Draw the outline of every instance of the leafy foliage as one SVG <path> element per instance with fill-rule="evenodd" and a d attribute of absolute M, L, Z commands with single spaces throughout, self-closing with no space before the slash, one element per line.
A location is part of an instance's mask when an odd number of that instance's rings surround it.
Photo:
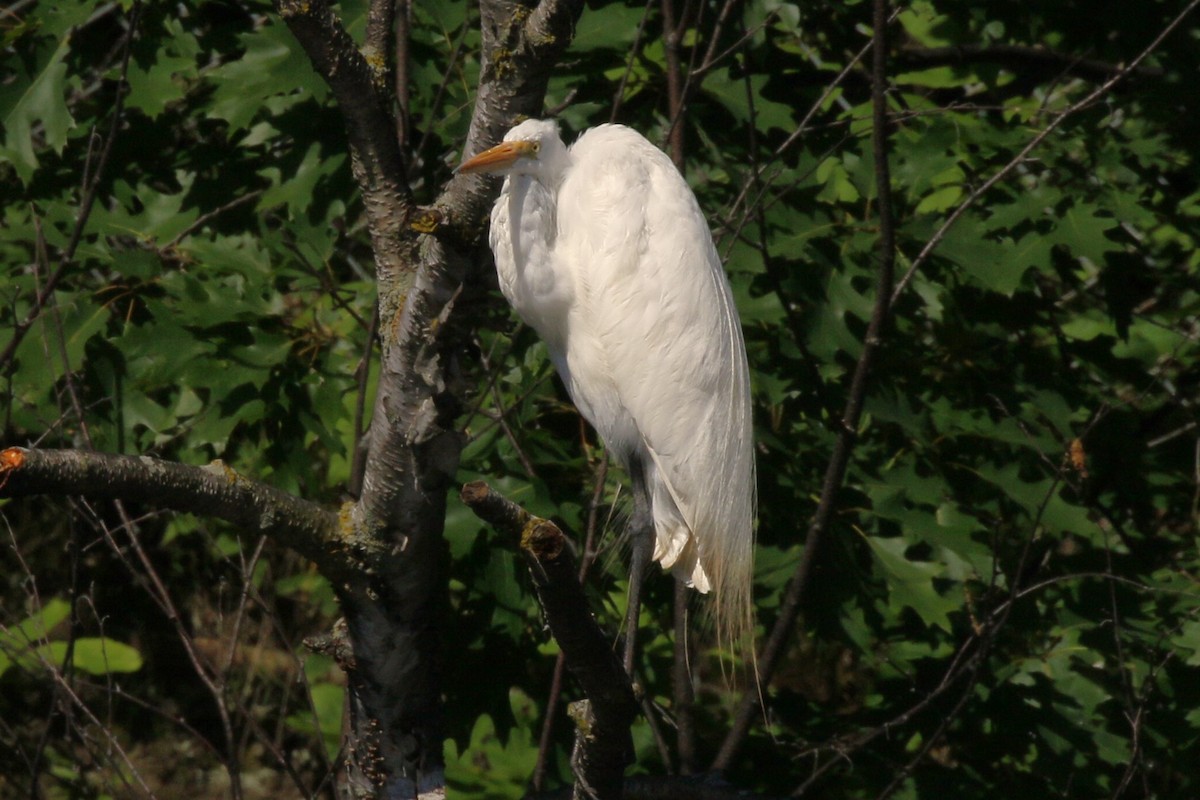
<path fill-rule="evenodd" d="M 59 598 L 48 602 L 37 612 L 0 635 L 0 678 L 11 668 L 37 669 L 43 661 L 59 665 L 68 660 L 72 667 L 92 675 L 138 672 L 142 665 L 142 660 L 137 650 L 123 643 L 100 637 L 80 637 L 67 640 L 49 640 L 50 632 L 66 619 L 70 612 L 70 606 Z"/>
<path fill-rule="evenodd" d="M 1194 797 L 1200 737 L 1200 611 L 1196 460 L 1200 301 L 1197 25 L 1192 16 L 1108 95 L 1064 118 L 1027 159 L 971 202 L 899 296 L 868 394 L 865 416 L 797 638 L 765 692 L 770 727 L 756 727 L 730 779 L 756 791 L 846 797 L 1044 795 Z M 349 486 L 371 391 L 373 289 L 370 251 L 337 111 L 297 45 L 264 2 L 96 5 L 68 1 L 28 4 L 3 23 L 0 256 L 6 265 L 0 323 L 17 345 L 3 368 L 5 439 L 204 462 L 215 458 L 310 499 L 336 504 Z M 722 18 L 720 4 L 696 3 L 682 52 L 696 52 L 683 127 L 687 174 L 713 224 L 743 318 L 754 377 L 759 460 L 759 549 L 755 596 L 761 633 L 769 631 L 796 565 L 873 307 L 878 235 L 871 143 L 864 4 L 749 0 Z M 4 750 L 27 755 L 38 745 L 50 684 L 26 645 L 69 624 L 76 670 L 96 677 L 141 665 L 141 702 L 171 705 L 187 724 L 132 725 L 132 703 L 111 721 L 122 742 L 222 738 L 211 704 L 144 581 L 148 562 L 164 579 L 192 637 L 287 653 L 334 618 L 331 588 L 295 560 L 200 519 L 140 518 L 144 563 L 111 509 L 86 510 L 68 525 L 64 506 L 4 504 L 13 546 L 5 555 L 0 642 Z M 1178 12 L 1177 4 L 1032 6 L 917 0 L 899 10 L 893 30 L 890 155 L 902 274 L 960 206 L 1065 111 L 1140 53 Z M 451 613 L 445 621 L 448 780 L 463 796 L 520 797 L 536 756 L 538 714 L 556 657 L 513 551 L 452 500 L 447 523 Z M 534 336 L 509 320 L 498 301 L 480 318 L 461 479 L 479 478 L 601 548 L 588 584 L 614 631 L 624 603 L 621 481 L 568 402 Z M 571 133 L 615 118 L 664 143 L 672 126 L 661 13 L 633 1 L 588 9 L 546 99 Z M 467 2 L 413 3 L 404 149 L 418 200 L 429 200 L 457 158 L 479 72 L 477 14 Z M 259 759 L 295 773 L 296 791 L 315 791 L 336 755 L 341 691 L 327 659 L 315 655 L 282 671 L 255 661 L 226 667 L 237 727 L 276 749 Z M 672 714 L 671 582 L 652 577 L 643 618 L 646 687 L 654 704 Z M 702 631 L 696 634 L 701 761 L 716 749 L 742 685 L 724 679 Z M 634 732 L 641 770 L 664 769 L 646 721 Z M 62 796 L 87 796 L 83 780 L 56 771 L 43 779 Z M 339 13 L 356 36 L 366 23 L 362 2 L 344 2 Z M 67 738 L 50 742 L 54 765 L 68 764 L 75 747 Z M 118 45 L 132 21 L 136 31 L 127 68 Z M 101 760 L 89 767 L 111 782 L 119 770 Z M 84 698 L 98 703 L 107 687 L 83 685 Z M 12 775 L 32 761 L 0 756 Z M 559 714 L 558 753 L 569 743 L 561 708 Z M 566 780 L 565 758 L 550 758 L 551 772 Z M 16 684 L 41 694 L 13 701 Z"/>
<path fill-rule="evenodd" d="M 515 725 L 509 732 L 507 742 L 500 741 L 493 720 L 486 714 L 479 717 L 474 724 L 468 748 L 460 755 L 453 740 L 447 741 L 447 777 L 448 787 L 464 796 L 495 798 L 509 797 L 518 800 L 525 795 L 524 786 L 536 763 L 537 753 L 535 726 L 537 722 L 536 708 L 532 701 L 518 689 L 511 689 L 510 694 L 511 708 Z"/>

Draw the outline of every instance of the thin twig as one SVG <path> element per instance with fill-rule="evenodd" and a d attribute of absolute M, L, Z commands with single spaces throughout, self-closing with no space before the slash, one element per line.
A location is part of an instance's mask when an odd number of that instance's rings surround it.
<path fill-rule="evenodd" d="M 0 359 L 0 365 L 7 364 L 10 374 L 14 365 L 12 359 L 21 341 L 44 307 L 49 307 L 53 318 L 58 355 L 62 363 L 65 387 L 84 443 L 91 448 L 91 438 L 82 404 L 67 352 L 65 331 L 54 297 L 54 289 L 71 263 L 93 209 L 98 189 L 122 120 L 126 84 L 133 40 L 141 10 L 141 4 L 136 2 L 130 10 L 126 33 L 119 45 L 122 55 L 113 111 L 108 134 L 101 149 L 100 157 L 93 172 L 91 166 L 94 138 L 89 136 L 89 149 L 81 186 L 82 200 L 68 245 L 63 251 L 57 267 L 35 296 L 35 302 L 27 317 L 14 328 L 13 336 Z M 72 517 L 69 538 L 69 548 L 72 567 L 70 629 L 64 661 L 64 674 L 55 673 L 60 680 L 55 682 L 48 723 L 53 721 L 61 690 L 73 695 L 70 684 L 73 678 L 74 649 L 78 626 L 76 602 L 80 545 L 77 527 Z M 31 773 L 35 797 L 39 793 L 37 786 L 49 733 L 53 726 L 48 724 L 35 751 Z M 35 216 L 36 246 L 35 270 L 49 264 L 40 219 Z"/>
<path fill-rule="evenodd" d="M 259 198 L 265 190 L 253 190 L 200 216 L 192 223 L 165 244 L 158 248 L 160 253 L 176 247 L 183 239 L 197 231 L 212 220 L 233 209 Z"/>
<path fill-rule="evenodd" d="M 130 775 L 147 797 L 152 798 L 156 796 L 142 777 L 137 766 L 125 750 L 110 726 L 106 726 L 85 703 L 64 678 L 60 671 L 47 664 L 48 669 L 57 687 L 61 689 L 70 700 L 72 704 L 82 712 L 92 724 L 92 728 L 102 734 L 106 740 L 107 748 L 117 753 L 125 768 L 116 773 L 128 786 Z"/>
<path fill-rule="evenodd" d="M 724 25 L 734 8 L 738 6 L 737 0 L 726 0 L 717 16 L 710 34 L 709 47 L 704 60 L 699 67 L 689 71 L 680 90 L 678 104 L 672 110 L 671 121 L 667 134 L 668 140 L 677 135 L 675 131 L 679 126 L 692 94 L 699 88 L 703 78 L 712 67 L 714 63 L 712 59 Z M 682 30 L 678 34 L 682 39 Z"/>
<path fill-rule="evenodd" d="M 758 239 L 755 244 L 761 258 L 766 278 L 782 309 L 793 344 L 799 351 L 803 368 L 808 374 L 804 384 L 811 388 L 822 408 L 826 409 L 830 419 L 836 419 L 836 411 L 821 376 L 817 360 L 808 348 L 805 324 L 785 289 L 785 272 L 776 258 L 772 256 L 768 242 L 767 207 L 761 203 L 755 203 L 742 218 L 743 223 L 753 213 L 757 220 Z M 756 95 L 747 70 L 744 81 L 749 118 L 747 125 L 748 149 L 751 159 L 750 180 L 755 184 L 760 184 L 760 165 L 757 159 L 758 149 Z M 760 185 L 760 198 L 765 188 Z"/>
<path fill-rule="evenodd" d="M 625 90 L 633 70 L 633 65 L 639 51 L 641 42 L 654 0 L 646 0 L 642 16 L 638 24 L 633 41 L 629 49 L 624 70 L 613 98 L 609 122 L 613 123 L 617 121 L 619 113 L 624 97 Z"/>
<path fill-rule="evenodd" d="M 895 236 L 890 193 L 890 173 L 887 150 L 886 86 L 887 82 L 887 0 L 875 0 L 872 96 L 874 127 L 872 134 L 879 222 L 879 261 L 875 306 L 867 329 L 862 352 L 855 367 L 841 424 L 825 476 L 818 506 L 808 530 L 802 558 L 783 598 L 779 617 L 758 659 L 761 685 L 768 685 L 794 627 L 820 545 L 827 535 L 835 506 L 835 497 L 842 484 L 857 432 L 874 358 L 882 342 L 883 329 L 889 317 L 895 257 Z M 746 736 L 758 702 L 759 694 L 751 689 L 744 695 L 732 726 L 711 766 L 715 771 L 728 768 Z"/>
<path fill-rule="evenodd" d="M 152 589 L 151 596 L 162 611 L 171 625 L 193 668 L 194 672 L 211 696 L 216 707 L 225 742 L 225 752 L 219 757 L 230 779 L 230 792 L 234 800 L 242 800 L 241 772 L 232 723 L 225 695 L 226 684 L 219 674 L 198 650 L 194 639 L 187 630 L 164 582 L 139 540 L 134 527 L 127 523 L 121 526 L 126 532 L 129 544 L 140 562 L 143 576 L 148 579 L 149 585 Z M 98 519 L 110 542 L 115 545 L 115 537 L 112 537 L 103 521 Z"/>
<path fill-rule="evenodd" d="M 1120 72 L 1123 68 L 1119 65 L 1066 53 L 1061 53 L 1042 46 L 994 43 L 982 45 L 965 44 L 952 46 L 923 48 L 911 47 L 901 49 L 896 56 L 899 61 L 923 66 L 953 64 L 999 64 L 1015 68 L 1020 68 L 1029 65 L 1046 66 L 1061 69 L 1091 80 L 1107 77 Z M 1163 70 L 1156 68 L 1142 68 L 1134 70 L 1141 75 L 1154 77 L 1163 75 Z"/>
<path fill-rule="evenodd" d="M 689 647 L 689 604 L 691 592 L 683 580 L 675 577 L 673 610 L 674 658 L 672 677 L 673 693 L 672 711 L 675 720 L 679 774 L 689 775 L 699 771 L 695 725 L 695 695 Z"/>
<path fill-rule="evenodd" d="M 513 448 L 527 476 L 532 479 L 536 479 L 538 475 L 532 461 L 526 453 L 515 433 L 507 421 L 507 417 L 509 410 L 517 405 L 517 402 L 506 408 L 499 389 L 495 380 L 488 380 L 488 390 L 497 408 L 497 415 L 495 419 L 505 437 Z M 494 374 L 492 365 L 483 351 L 482 343 L 476 334 L 475 344 L 480 353 L 480 358 L 483 368 L 490 375 Z"/>
<path fill-rule="evenodd" d="M 464 20 L 458 36 L 447 60 L 447 65 L 442 75 L 429 107 L 429 115 L 424 121 L 424 133 L 413 155 L 414 163 L 419 162 L 433 133 L 438 127 L 435 123 L 434 115 L 438 114 L 443 97 L 460 58 L 468 32 L 471 28 L 471 4 L 465 4 Z"/>
<path fill-rule="evenodd" d="M 673 609 L 673 629 L 672 710 L 675 718 L 677 749 L 681 770 L 685 775 L 696 770 L 694 715 L 694 692 L 688 647 L 687 589 L 681 581 L 676 579 Z M 669 154 L 680 174 L 685 174 L 684 129 L 674 122 L 681 117 L 685 99 L 685 88 L 679 54 L 679 49 L 687 22 L 688 13 L 686 8 L 680 19 L 676 20 L 673 0 L 660 0 L 663 19 L 663 41 L 666 59 L 669 116 L 673 120 L 668 135 Z M 651 727 L 661 751 L 665 749 L 656 727 Z M 712 35 L 714 43 L 719 32 L 720 19 Z M 669 759 L 663 755 L 664 764 L 669 764 Z M 698 48 L 693 47 L 693 58 Z"/>
<path fill-rule="evenodd" d="M 675 19 L 674 0 L 659 0 L 663 19 L 663 41 L 667 82 L 667 95 L 669 116 L 672 122 L 668 132 L 668 153 L 682 174 L 684 170 L 684 154 L 683 127 L 676 123 L 682 112 L 683 100 L 682 69 L 679 53 L 682 31 L 678 29 L 683 23 Z"/>
<path fill-rule="evenodd" d="M 960 700 L 951 712 L 942 718 L 938 731 L 943 731 L 948 723 L 965 705 L 965 699 L 970 696 L 984 662 L 996 637 L 1007 621 L 1019 596 L 1020 577 L 1025 571 L 1044 514 L 1060 485 L 1061 472 L 1054 480 L 1041 502 L 1029 525 L 1029 532 L 1013 570 L 1007 598 L 993 609 L 977 632 L 972 632 L 959 648 L 938 684 L 908 709 L 884 723 L 848 739 L 832 743 L 827 747 L 837 753 L 837 758 L 829 760 L 819 767 L 793 792 L 793 796 L 801 796 L 826 772 L 849 755 L 877 738 L 901 727 L 932 706 L 935 701 L 957 684 L 964 676 L 969 679 Z M 927 752 L 927 747 L 915 756 L 902 771 L 911 771 Z M 884 796 L 900 784 L 895 783 L 885 790 Z M 926 741 L 933 741 L 937 737 L 931 737 Z"/>
<path fill-rule="evenodd" d="M 826 101 L 866 56 L 873 46 L 873 40 L 867 42 L 849 61 L 811 106 L 794 130 L 771 154 L 770 158 L 760 165 L 764 167 L 777 160 L 800 140 L 801 136 L 810 130 L 809 123 L 824 105 Z M 759 174 L 752 173 L 743 183 L 742 189 L 731 205 L 726 218 L 731 219 L 739 207 L 745 200 L 750 189 L 757 184 L 762 186 L 751 206 L 761 203 L 766 191 L 784 170 L 778 169 L 764 180 L 759 182 Z M 742 215 L 737 225 L 725 225 L 733 230 L 735 239 L 749 215 Z M 898 16 L 901 9 L 897 9 L 888 20 L 889 26 Z"/>
<path fill-rule="evenodd" d="M 863 400 L 859 393 L 864 390 L 870 363 L 879 344 L 879 335 L 894 303 L 958 218 L 988 190 L 1025 160 L 1030 152 L 1069 116 L 1090 105 L 1139 64 L 1200 4 L 1200 0 L 1192 0 L 1125 69 L 1064 111 L 1036 136 L 1007 164 L 967 198 L 936 232 L 894 287 L 883 282 L 884 274 L 890 267 L 886 262 L 881 266 L 878 292 L 887 291 L 887 296 L 877 295 L 875 308 L 852 382 L 846 413 L 830 461 L 817 510 L 807 536 L 803 556 L 785 596 L 777 623 L 759 661 L 765 676 L 771 674 L 799 610 L 800 599 L 806 589 L 814 558 L 831 518 L 833 494 L 841 485 Z M 754 711 L 755 698 L 748 693 L 743 699 L 734 723 L 714 763 L 714 769 L 726 769 L 744 738 Z M 876 120 L 874 135 L 879 137 L 881 124 L 886 124 L 879 65 L 887 52 L 874 52 L 873 115 Z M 893 235 L 883 220 L 888 184 L 881 182 L 876 173 L 880 201 L 881 244 Z M 875 17 L 875 49 L 887 29 L 887 16 L 883 16 L 876 0 Z M 877 139 L 874 145 L 878 171 L 880 143 Z"/>

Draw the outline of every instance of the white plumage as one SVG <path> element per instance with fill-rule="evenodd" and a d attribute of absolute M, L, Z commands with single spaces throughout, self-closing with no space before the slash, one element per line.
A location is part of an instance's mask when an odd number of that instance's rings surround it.
<path fill-rule="evenodd" d="M 540 334 L 578 409 L 593 425 L 612 454 L 629 469 L 635 484 L 635 503 L 649 501 L 655 536 L 653 558 L 701 592 L 713 591 L 718 632 L 727 642 L 740 639 L 750 631 L 755 491 L 748 365 L 738 316 L 708 228 L 693 193 L 667 156 L 635 131 L 620 125 L 603 125 L 585 132 L 569 150 L 563 145 L 554 121 L 530 120 L 513 127 L 501 144 L 463 163 L 459 172 L 497 172 L 507 176 L 492 212 L 490 240 L 503 293 L 520 317 Z"/>

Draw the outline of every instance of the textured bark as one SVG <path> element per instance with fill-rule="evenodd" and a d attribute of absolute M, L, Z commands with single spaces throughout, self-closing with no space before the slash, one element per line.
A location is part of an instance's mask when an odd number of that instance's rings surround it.
<path fill-rule="evenodd" d="M 380 4 L 373 4 L 365 58 L 322 0 L 276 0 L 277 8 L 335 94 L 346 121 L 354 174 L 362 192 L 376 258 L 382 358 L 360 497 L 349 516 L 357 534 L 374 543 L 369 585 L 340 591 L 353 652 L 350 676 L 355 744 L 346 794 L 410 797 L 418 793 L 438 793 L 443 781 L 439 632 L 446 602 L 445 547 L 442 536 L 446 500 L 463 443 L 454 423 L 460 409 L 459 373 L 455 355 L 469 339 L 470 323 L 455 316 L 454 305 L 464 283 L 473 282 L 480 238 L 499 182 L 456 175 L 431 208 L 414 214 L 395 137 L 396 125 L 385 71 L 370 66 L 387 51 Z M 550 71 L 569 43 L 583 3 L 545 1 L 534 6 L 496 0 L 482 0 L 483 71 L 466 150 L 473 153 L 496 142 L 517 118 L 540 114 Z"/>

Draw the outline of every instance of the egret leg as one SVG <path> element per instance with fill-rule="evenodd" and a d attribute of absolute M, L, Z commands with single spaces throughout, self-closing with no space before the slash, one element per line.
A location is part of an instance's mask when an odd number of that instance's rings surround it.
<path fill-rule="evenodd" d="M 641 601 L 641 594 L 647 568 L 653 552 L 655 533 L 649 491 L 641 464 L 634 458 L 630 468 L 631 477 L 634 491 L 634 510 L 630 520 L 631 553 L 629 590 L 624 653 L 624 668 L 632 678 Z"/>

